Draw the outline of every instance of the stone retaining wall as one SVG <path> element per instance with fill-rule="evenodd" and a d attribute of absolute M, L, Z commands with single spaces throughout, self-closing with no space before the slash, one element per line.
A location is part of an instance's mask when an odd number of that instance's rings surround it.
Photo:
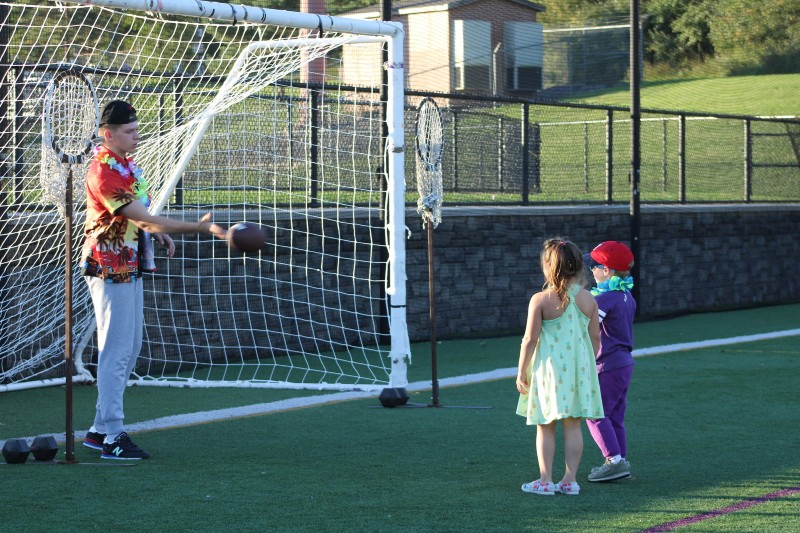
<path fill-rule="evenodd" d="M 739 205 L 642 206 L 641 213 L 638 286 L 640 318 L 646 318 L 689 313 L 800 302 L 800 245 L 800 205 Z M 585 252 L 603 240 L 619 240 L 631 245 L 629 206 L 596 206 L 552 207 L 532 206 L 528 207 L 444 208 L 442 222 L 434 231 L 435 305 L 438 338 L 454 337 L 523 330 L 529 297 L 542 287 L 543 280 L 539 266 L 539 251 L 545 238 L 560 236 L 573 241 Z M 407 243 L 408 292 L 408 323 L 411 340 L 429 339 L 429 310 L 427 232 L 421 228 L 413 211 L 406 216 L 413 233 Z"/>

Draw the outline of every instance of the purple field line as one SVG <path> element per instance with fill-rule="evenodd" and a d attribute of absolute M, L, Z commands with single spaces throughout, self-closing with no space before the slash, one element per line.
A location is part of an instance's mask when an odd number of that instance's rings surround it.
<path fill-rule="evenodd" d="M 650 533 L 665 532 L 700 522 L 712 518 L 735 512 L 763 503 L 796 493 L 800 493 L 800 486 L 778 491 L 761 496 L 747 499 L 735 504 L 678 520 L 654 526 L 650 528 L 640 531 L 640 533 Z"/>

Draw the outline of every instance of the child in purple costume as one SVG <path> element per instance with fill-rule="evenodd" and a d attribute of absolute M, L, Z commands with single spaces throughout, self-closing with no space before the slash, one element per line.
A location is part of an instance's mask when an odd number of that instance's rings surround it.
<path fill-rule="evenodd" d="M 598 303 L 600 326 L 600 349 L 596 357 L 596 362 L 605 418 L 586 421 L 592 437 L 605 457 L 604 465 L 593 468 L 587 479 L 592 482 L 604 482 L 630 477 L 630 464 L 627 460 L 627 446 L 624 419 L 628 392 L 634 365 L 632 353 L 633 345 L 633 323 L 636 311 L 636 303 L 630 291 L 633 286 L 630 270 L 634 262 L 633 252 L 624 244 L 617 241 L 605 241 L 593 249 L 591 253 L 584 256 L 598 286 L 591 291 Z"/>

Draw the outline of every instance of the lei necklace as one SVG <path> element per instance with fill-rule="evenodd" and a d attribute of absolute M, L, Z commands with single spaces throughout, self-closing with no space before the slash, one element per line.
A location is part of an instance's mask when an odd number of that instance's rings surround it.
<path fill-rule="evenodd" d="M 126 178 L 132 175 L 135 181 L 133 187 L 133 191 L 136 197 L 148 208 L 150 204 L 150 198 L 148 194 L 148 190 L 149 184 L 143 174 L 142 169 L 137 166 L 133 159 L 128 159 L 128 164 L 127 166 L 119 162 L 113 157 L 105 152 L 102 156 L 98 155 L 102 147 L 98 146 L 95 149 L 95 156 L 101 164 L 106 164 L 112 169 L 116 171 Z"/>
<path fill-rule="evenodd" d="M 590 291 L 593 296 L 596 296 L 602 293 L 610 291 L 628 291 L 633 288 L 634 284 L 631 275 L 623 279 L 617 276 L 613 276 L 606 281 L 599 283 Z"/>

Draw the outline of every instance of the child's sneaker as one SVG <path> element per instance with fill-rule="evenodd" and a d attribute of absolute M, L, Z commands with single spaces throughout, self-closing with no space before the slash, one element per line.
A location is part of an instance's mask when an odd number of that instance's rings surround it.
<path fill-rule="evenodd" d="M 589 482 L 601 482 L 610 481 L 630 477 L 631 475 L 629 463 L 625 460 L 621 460 L 615 464 L 610 459 L 606 459 L 605 463 L 599 467 L 594 467 L 588 477 Z"/>
<path fill-rule="evenodd" d="M 557 491 L 563 494 L 572 495 L 578 495 L 580 491 L 580 485 L 576 482 L 569 482 L 571 483 L 563 482 L 558 482 L 556 486 Z"/>
<path fill-rule="evenodd" d="M 84 438 L 83 445 L 89 448 L 101 451 L 103 450 L 103 442 L 106 436 L 106 435 L 101 433 L 89 431 Z"/>
<path fill-rule="evenodd" d="M 150 457 L 149 453 L 139 448 L 129 437 L 126 432 L 122 432 L 113 443 L 103 443 L 103 449 L 101 458 L 106 459 L 131 460 L 146 459 Z"/>
<path fill-rule="evenodd" d="M 556 485 L 550 482 L 542 483 L 538 480 L 523 484 L 521 488 L 523 492 L 543 495 L 552 496 L 557 492 Z"/>

